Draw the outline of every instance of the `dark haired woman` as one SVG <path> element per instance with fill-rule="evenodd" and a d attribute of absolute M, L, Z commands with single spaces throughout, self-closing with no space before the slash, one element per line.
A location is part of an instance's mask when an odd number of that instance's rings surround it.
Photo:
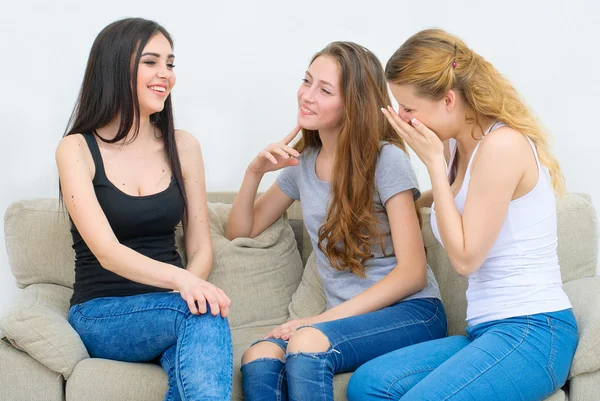
<path fill-rule="evenodd" d="M 165 400 L 224 400 L 230 398 L 232 370 L 231 339 L 227 319 L 230 301 L 223 291 L 206 281 L 213 259 L 207 211 L 203 164 L 200 146 L 192 134 L 174 129 L 170 92 L 175 84 L 174 59 L 171 37 L 165 29 L 153 21 L 133 18 L 114 22 L 101 31 L 92 46 L 79 98 L 66 134 L 56 151 L 63 200 L 71 218 L 75 257 L 75 280 L 69 320 L 82 339 L 91 356 L 130 362 L 145 362 L 158 359 L 168 375 L 169 385 Z M 183 221 L 188 262 L 185 270 L 175 245 L 175 226 Z"/>
<path fill-rule="evenodd" d="M 327 297 L 327 310 L 319 315 L 287 322 L 268 333 L 267 338 L 246 350 L 242 362 L 244 396 L 247 401 L 266 400 L 333 400 L 333 376 L 337 373 L 352 371 L 367 361 L 392 350 L 446 336 L 446 318 L 435 279 L 426 263 L 418 216 L 414 202 L 420 196 L 415 175 L 404 149 L 404 144 L 381 113 L 378 105 L 389 101 L 383 68 L 373 53 L 358 45 L 348 42 L 333 42 L 313 57 L 298 92 L 298 123 L 303 129 L 302 138 L 295 150 L 287 145 L 300 130 L 296 128 L 280 142 L 270 145 L 251 162 L 233 207 L 227 228 L 227 237 L 256 236 L 275 221 L 296 200 L 300 199 L 305 223 L 317 256 L 318 271 Z M 284 168 L 276 183 L 255 202 L 257 188 L 264 173 Z"/>

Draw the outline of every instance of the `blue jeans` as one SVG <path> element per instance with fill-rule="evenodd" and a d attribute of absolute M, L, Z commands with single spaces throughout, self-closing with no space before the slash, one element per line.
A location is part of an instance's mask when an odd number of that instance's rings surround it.
<path fill-rule="evenodd" d="M 447 326 L 445 311 L 440 300 L 432 298 L 405 301 L 367 314 L 311 325 L 326 336 L 330 344 L 328 351 L 317 353 L 285 353 L 285 361 L 271 358 L 261 358 L 242 365 L 244 397 L 246 401 L 271 400 L 308 400 L 315 401 L 322 400 L 333 401 L 333 377 L 335 373 L 350 372 L 370 360 L 391 351 L 413 344 L 446 336 Z M 263 341 L 272 341 L 286 351 L 287 342 L 271 338 Z"/>
<path fill-rule="evenodd" d="M 407 401 L 422 400 L 485 401 L 528 401 L 543 400 L 565 384 L 578 341 L 577 325 L 571 309 L 561 311 L 509 318 L 480 324 L 467 328 L 467 337 L 454 336 L 405 348 L 374 359 L 357 370 L 351 378 L 347 391 L 348 401 L 398 400 Z"/>
<path fill-rule="evenodd" d="M 124 297 L 108 297 L 95 299 L 70 307 L 69 322 L 79 334 L 91 357 L 130 362 L 150 362 L 159 359 L 168 376 L 169 385 L 165 400 L 170 401 L 213 400 L 217 401 L 230 400 L 232 383 L 232 353 L 231 336 L 227 319 L 207 313 L 203 315 L 193 315 L 179 293 L 168 292 L 164 293 L 153 293 Z"/>

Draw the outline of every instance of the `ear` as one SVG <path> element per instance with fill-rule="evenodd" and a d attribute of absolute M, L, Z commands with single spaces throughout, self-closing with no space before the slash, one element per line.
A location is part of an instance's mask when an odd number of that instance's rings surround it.
<path fill-rule="evenodd" d="M 446 94 L 443 100 L 444 100 L 445 107 L 447 111 L 451 111 L 455 108 L 457 99 L 457 95 L 455 91 L 453 90 L 449 90 Z"/>

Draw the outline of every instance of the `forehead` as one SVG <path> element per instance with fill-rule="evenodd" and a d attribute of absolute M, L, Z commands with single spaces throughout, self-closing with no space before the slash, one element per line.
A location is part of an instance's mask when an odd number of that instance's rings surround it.
<path fill-rule="evenodd" d="M 312 62 L 307 71 L 316 79 L 327 81 L 332 84 L 338 85 L 340 80 L 340 67 L 337 61 L 331 57 L 327 56 L 319 56 Z"/>
<path fill-rule="evenodd" d="M 162 33 L 158 33 L 151 37 L 143 49 L 142 53 L 149 52 L 155 52 L 161 54 L 170 54 L 172 51 L 172 47 L 168 40 Z"/>

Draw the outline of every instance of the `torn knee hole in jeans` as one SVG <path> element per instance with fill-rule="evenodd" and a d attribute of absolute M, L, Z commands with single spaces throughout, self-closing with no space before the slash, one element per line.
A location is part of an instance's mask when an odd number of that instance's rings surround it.
<path fill-rule="evenodd" d="M 242 367 L 248 365 L 252 364 L 256 362 L 263 362 L 272 361 L 276 361 L 284 363 L 286 361 L 282 358 L 265 357 L 262 357 L 255 359 L 241 365 Z"/>
<path fill-rule="evenodd" d="M 321 352 L 301 352 L 303 351 L 295 352 L 289 352 L 285 353 L 283 357 L 287 361 L 288 358 L 291 358 L 301 356 L 305 356 L 317 359 L 324 357 L 332 353 L 342 354 L 341 353 L 341 352 L 337 350 L 330 346 L 330 347 L 327 351 Z"/>

